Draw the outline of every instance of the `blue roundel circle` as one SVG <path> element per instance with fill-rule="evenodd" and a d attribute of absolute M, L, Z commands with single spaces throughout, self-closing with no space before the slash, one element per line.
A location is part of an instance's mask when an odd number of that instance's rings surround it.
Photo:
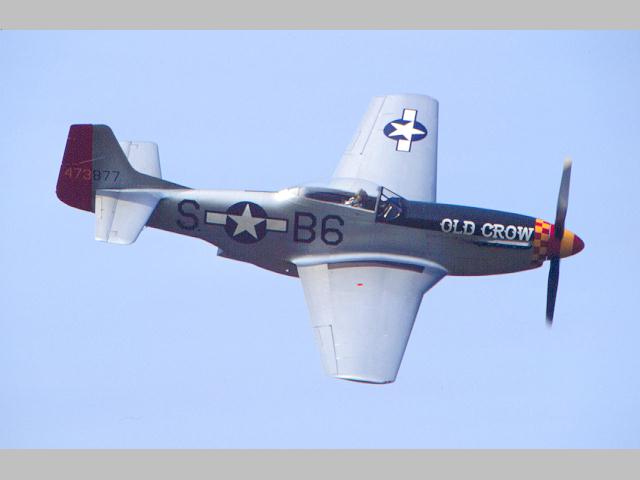
<path fill-rule="evenodd" d="M 246 244 L 256 243 L 264 238 L 266 234 L 266 226 L 267 212 L 260 206 L 251 202 L 239 202 L 230 206 L 227 210 L 227 219 L 224 228 L 228 236 L 235 241 Z"/>
<path fill-rule="evenodd" d="M 399 119 L 388 123 L 384 128 L 383 133 L 389 138 L 393 140 L 407 140 L 411 142 L 422 140 L 427 136 L 428 132 L 427 128 L 419 122 L 415 121 L 412 122 L 407 120 Z M 403 130 L 402 127 L 409 124 L 413 126 Z"/>

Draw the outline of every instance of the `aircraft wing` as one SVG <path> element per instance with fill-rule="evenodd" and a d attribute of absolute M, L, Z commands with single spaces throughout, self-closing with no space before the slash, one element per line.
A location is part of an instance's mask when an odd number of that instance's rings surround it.
<path fill-rule="evenodd" d="M 421 261 L 412 263 L 387 259 L 364 258 L 356 261 L 340 261 L 336 263 L 298 263 L 298 273 L 302 282 L 316 340 L 321 352 L 324 369 L 328 375 L 344 379 L 373 383 L 390 383 L 395 379 L 424 293 L 437 283 L 447 273 L 441 266 Z"/>
<path fill-rule="evenodd" d="M 409 199 L 420 201 L 436 202 L 438 103 L 435 99 L 422 95 L 390 95 L 381 97 L 374 97 L 360 124 L 351 144 L 346 150 L 333 176 L 336 184 L 342 179 L 349 178 L 367 180 L 383 186 Z"/>

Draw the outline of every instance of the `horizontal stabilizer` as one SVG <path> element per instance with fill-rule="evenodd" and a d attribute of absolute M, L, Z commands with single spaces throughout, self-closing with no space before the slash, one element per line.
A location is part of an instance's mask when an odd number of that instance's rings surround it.
<path fill-rule="evenodd" d="M 56 188 L 58 199 L 71 206 L 96 213 L 96 240 L 119 244 L 129 244 L 134 242 L 149 219 L 158 203 L 169 191 L 187 188 L 180 185 L 162 180 L 157 143 L 149 142 L 118 141 L 112 131 L 107 125 L 71 125 Z"/>
<path fill-rule="evenodd" d="M 142 142 L 118 141 L 109 126 L 85 124 L 87 125 L 71 125 L 56 188 L 57 197 L 67 205 L 87 211 L 94 211 L 96 191 L 103 189 L 133 189 L 137 188 L 162 189 L 183 189 L 183 186 L 162 180 L 161 176 L 157 144 L 150 142 Z"/>
<path fill-rule="evenodd" d="M 96 240 L 117 244 L 131 244 L 136 240 L 156 206 L 161 196 L 157 193 L 129 191 L 98 191 L 95 198 L 96 230 L 95 236 Z M 118 141 L 132 167 L 139 172 L 157 178 L 162 178 L 157 144 L 149 142 Z"/>
<path fill-rule="evenodd" d="M 147 142 L 119 141 L 120 146 L 125 154 L 129 162 L 134 169 L 139 172 L 157 178 L 162 178 L 159 157 L 159 153 L 157 144 L 153 142 Z"/>
<path fill-rule="evenodd" d="M 98 191 L 95 198 L 95 210 L 96 226 L 95 239 L 101 241 L 117 244 L 131 244 L 136 240 L 161 198 L 161 191 L 156 194 L 147 192 L 125 191 Z"/>

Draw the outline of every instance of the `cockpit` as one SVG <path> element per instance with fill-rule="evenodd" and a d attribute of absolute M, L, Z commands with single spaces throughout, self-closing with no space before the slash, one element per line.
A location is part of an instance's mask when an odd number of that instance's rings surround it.
<path fill-rule="evenodd" d="M 355 192 L 333 189 L 318 189 L 307 187 L 302 190 L 302 195 L 307 198 L 323 202 L 330 203 L 339 204 L 347 206 L 371 211 L 375 210 L 377 200 L 376 196 L 369 195 L 364 189 L 360 189 Z"/>
<path fill-rule="evenodd" d="M 403 197 L 383 187 L 380 187 L 380 192 L 377 205 L 377 210 L 376 221 L 393 223 L 401 220 L 406 210 L 406 202 Z"/>
<path fill-rule="evenodd" d="M 326 187 L 305 186 L 300 188 L 298 194 L 303 197 L 322 202 L 344 205 L 348 207 L 362 209 L 376 214 L 375 218 L 377 222 L 388 222 L 392 223 L 400 221 L 406 208 L 406 201 L 399 195 L 384 187 L 376 186 L 375 190 L 362 188 L 346 190 Z"/>

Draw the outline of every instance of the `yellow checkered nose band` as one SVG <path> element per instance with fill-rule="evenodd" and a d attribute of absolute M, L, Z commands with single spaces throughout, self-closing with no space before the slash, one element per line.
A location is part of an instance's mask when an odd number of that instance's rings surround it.
<path fill-rule="evenodd" d="M 584 243 L 579 237 L 569 230 L 565 229 L 563 236 L 561 240 L 555 238 L 553 225 L 541 219 L 536 219 L 534 230 L 533 245 L 532 264 L 539 265 L 545 260 L 553 257 L 564 258 L 575 254 L 581 251 L 584 247 Z"/>
<path fill-rule="evenodd" d="M 551 224 L 541 219 L 536 219 L 534 230 L 532 263 L 538 265 L 542 264 L 547 257 L 549 249 L 549 245 L 551 236 Z"/>

